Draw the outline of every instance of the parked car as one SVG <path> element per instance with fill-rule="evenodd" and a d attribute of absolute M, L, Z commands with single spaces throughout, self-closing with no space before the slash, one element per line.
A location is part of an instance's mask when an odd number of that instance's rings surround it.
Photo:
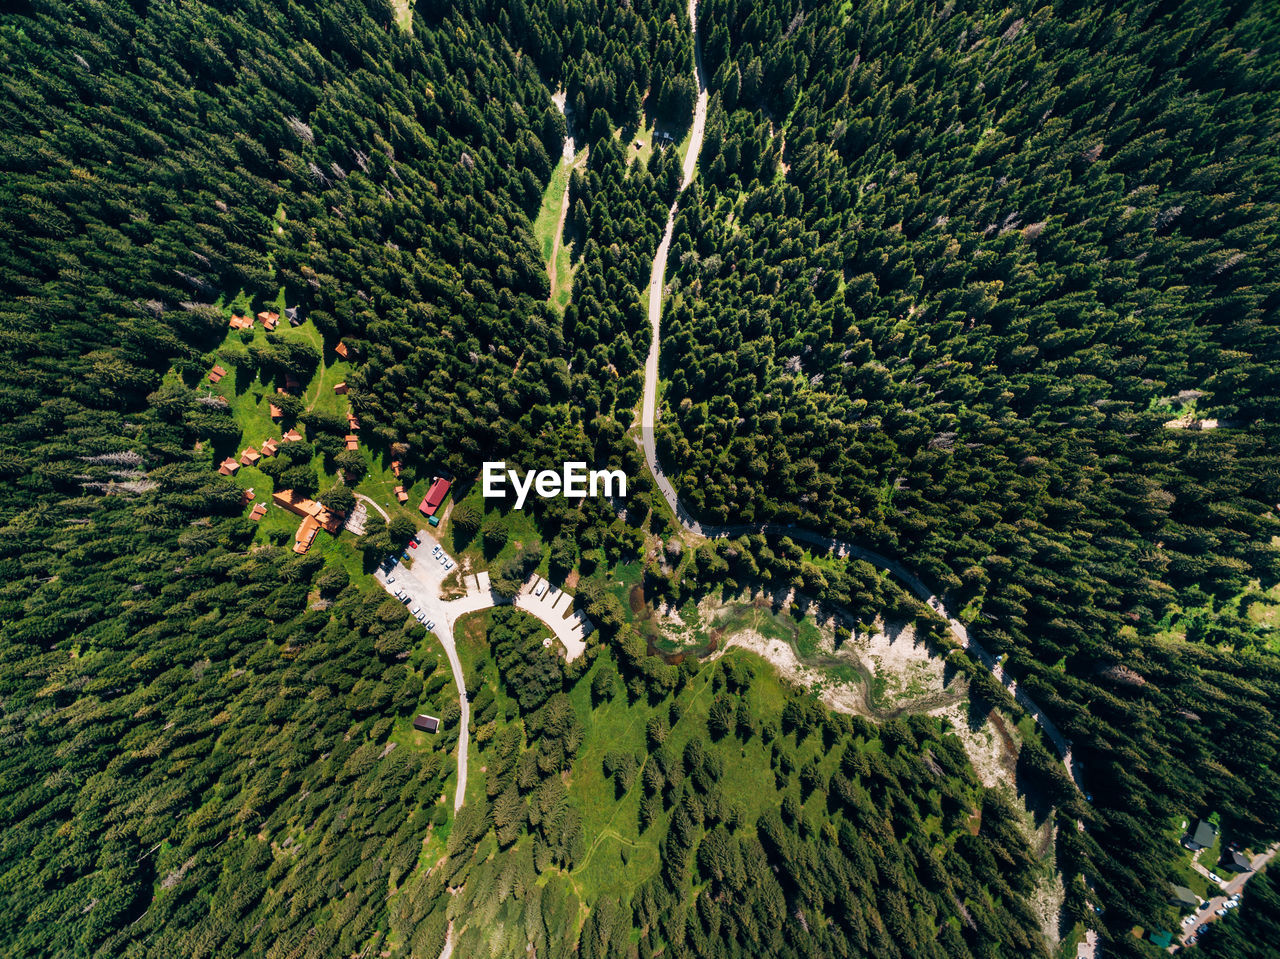
<path fill-rule="evenodd" d="M 417 616 L 421 611 L 421 605 L 414 607 L 411 611 L 413 615 Z"/>
<path fill-rule="evenodd" d="M 445 571 L 451 570 L 454 566 L 454 562 L 448 561 L 444 567 Z"/>
<path fill-rule="evenodd" d="M 420 623 L 425 621 L 425 613 L 418 613 L 416 617 Z"/>
<path fill-rule="evenodd" d="M 1224 916 L 1227 914 L 1227 910 L 1225 908 L 1221 908 L 1215 911 L 1215 915 L 1220 916 Z"/>
<path fill-rule="evenodd" d="M 1215 873 L 1209 872 L 1209 879 L 1216 883 L 1222 883 L 1223 880 Z"/>
<path fill-rule="evenodd" d="M 547 585 L 543 582 L 541 582 L 534 588 L 533 595 L 536 597 L 541 597 L 545 591 Z"/>
<path fill-rule="evenodd" d="M 1224 909 L 1230 910 L 1231 909 L 1236 908 L 1241 904 L 1237 901 L 1233 900 L 1228 900 L 1224 905 Z"/>
<path fill-rule="evenodd" d="M 1194 923 L 1196 918 L 1194 914 L 1185 917 L 1182 921 L 1182 926 L 1188 926 Z"/>
<path fill-rule="evenodd" d="M 427 620 L 425 625 L 428 630 L 435 630 L 435 625 L 434 621 Z"/>
<path fill-rule="evenodd" d="M 412 550 L 417 548 L 418 544 L 415 540 L 410 540 L 408 544 L 408 548 Z"/>
<path fill-rule="evenodd" d="M 392 575 L 388 575 L 386 579 L 387 584 L 395 583 L 395 577 Z"/>
<path fill-rule="evenodd" d="M 1211 900 L 1204 900 L 1199 907 L 1200 910 L 1208 910 L 1211 906 Z"/>
<path fill-rule="evenodd" d="M 404 595 L 404 590 L 401 588 L 397 588 L 394 592 L 394 596 L 397 598 L 402 598 Z"/>

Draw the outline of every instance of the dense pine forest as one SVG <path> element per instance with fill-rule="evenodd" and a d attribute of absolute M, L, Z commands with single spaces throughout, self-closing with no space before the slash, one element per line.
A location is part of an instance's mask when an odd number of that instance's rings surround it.
<path fill-rule="evenodd" d="M 955 732 L 935 716 L 849 717 L 739 649 L 712 661 L 654 655 L 619 571 L 660 602 L 783 584 L 871 623 L 882 616 L 945 644 L 928 610 L 866 564 L 815 560 L 793 542 L 753 535 L 682 549 L 631 435 L 650 338 L 646 293 L 698 94 L 689 8 L 677 0 L 488 2 L 19 0 L 0 13 L 0 653 L 0 953 L 28 956 L 440 956 L 637 956 L 1049 957 L 1095 927 L 1114 953 L 1145 955 L 1132 926 L 1171 924 L 1172 820 L 1219 811 L 1226 830 L 1260 848 L 1277 837 L 1280 676 L 1275 640 L 1246 611 L 1280 576 L 1278 459 L 1277 21 L 1265 5 L 1181 4 L 800 3 L 705 0 L 696 13 L 711 110 L 694 186 L 680 199 L 663 321 L 660 457 L 692 511 L 709 520 L 792 522 L 861 540 L 908 563 L 953 603 L 1073 741 L 1091 796 L 1077 792 L 1042 741 L 1028 737 L 1016 789 L 984 787 Z M 250 520 L 245 487 L 218 472 L 247 435 L 245 396 L 299 434 L 259 475 L 347 514 L 366 471 L 390 471 L 405 488 L 453 474 L 461 500 L 483 459 L 622 465 L 632 479 L 625 513 L 602 501 L 454 509 L 445 534 L 483 549 L 504 589 L 544 561 L 599 625 L 585 656 L 568 664 L 545 646 L 538 622 L 510 608 L 478 615 L 458 629 L 474 737 L 466 803 L 453 811 L 461 705 L 441 647 L 369 573 L 416 528 L 403 513 L 298 555 L 286 531 Z M 566 182 L 572 295 L 560 302 L 532 224 Z M 1204 944 L 1216 956 L 1274 922 L 1274 886 L 1259 880 L 1242 911 Z M 964 661 L 975 728 L 1008 697 Z M 227 332 L 234 315 L 280 308 L 278 330 Z M 319 401 L 339 368 L 347 418 Z M 421 710 L 443 720 L 438 737 L 411 730 Z"/>

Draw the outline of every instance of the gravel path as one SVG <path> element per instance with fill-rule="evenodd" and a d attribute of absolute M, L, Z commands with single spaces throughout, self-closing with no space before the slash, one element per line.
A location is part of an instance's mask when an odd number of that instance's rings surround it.
<path fill-rule="evenodd" d="M 954 639 L 985 666 L 1044 731 L 1061 756 L 1071 779 L 1082 789 L 1080 767 L 1074 762 L 1070 744 L 1043 711 L 1018 687 L 1016 681 L 1006 675 L 1000 662 L 969 636 L 966 626 L 922 580 L 898 562 L 873 550 L 808 529 L 780 524 L 715 525 L 701 523 L 684 509 L 671 482 L 662 471 L 656 455 L 655 432 L 661 316 L 666 265 L 679 201 L 679 196 L 670 208 L 665 232 L 654 259 L 650 285 L 649 311 L 652 339 L 646 363 L 640 425 L 641 441 L 648 466 L 656 483 L 681 525 L 693 535 L 708 538 L 724 538 L 756 533 L 775 537 L 784 536 L 835 555 L 862 560 L 890 573 L 946 621 Z M 697 0 L 689 0 L 689 14 L 694 30 L 695 69 L 699 92 L 688 151 L 684 163 L 681 193 L 691 184 L 701 148 L 706 115 L 707 95 L 697 31 Z"/>

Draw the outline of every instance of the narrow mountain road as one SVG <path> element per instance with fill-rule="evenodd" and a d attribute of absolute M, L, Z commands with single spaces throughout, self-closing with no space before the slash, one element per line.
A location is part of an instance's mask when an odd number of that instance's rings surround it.
<path fill-rule="evenodd" d="M 1036 704 L 1005 673 L 1000 662 L 969 636 L 966 626 L 922 580 L 896 560 L 862 546 L 804 528 L 778 524 L 717 525 L 701 523 L 684 508 L 657 459 L 655 437 L 661 317 L 667 260 L 680 196 L 671 206 L 663 238 L 654 259 L 650 285 L 649 314 L 652 337 L 646 364 L 640 423 L 641 440 L 647 464 L 656 484 L 681 525 L 693 535 L 712 539 L 754 534 L 776 537 L 784 536 L 837 556 L 863 560 L 889 573 L 944 619 L 958 644 L 977 659 L 1008 690 L 1022 708 L 1037 722 L 1059 753 L 1072 780 L 1082 789 L 1080 768 L 1073 759 L 1069 742 Z M 693 30 L 696 79 L 699 91 L 691 133 L 690 147 L 684 162 L 681 194 L 692 183 L 703 139 L 708 97 L 697 29 L 697 0 L 689 0 L 689 15 Z"/>

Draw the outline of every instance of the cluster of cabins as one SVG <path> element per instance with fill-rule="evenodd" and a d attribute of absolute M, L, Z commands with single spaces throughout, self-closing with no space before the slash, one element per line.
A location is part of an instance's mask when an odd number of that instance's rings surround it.
<path fill-rule="evenodd" d="M 303 517 L 293 548 L 296 553 L 306 553 L 320 528 L 336 534 L 341 528 L 343 517 L 326 509 L 323 505 L 304 498 L 296 498 L 291 490 L 283 490 L 273 494 L 273 500 L 280 506 Z M 222 475 L 234 475 L 241 466 L 255 466 L 262 457 L 274 456 L 280 445 L 304 439 L 295 428 L 283 433 L 281 440 L 267 439 L 257 448 L 251 446 L 242 451 L 238 460 L 230 456 L 220 464 L 219 471 Z M 419 507 L 420 511 L 428 517 L 432 526 L 439 526 L 438 510 L 449 492 L 451 481 L 436 477 Z M 349 409 L 346 414 L 349 431 L 344 438 L 345 450 L 358 451 L 360 424 L 354 412 Z M 262 311 L 255 316 L 267 331 L 274 330 L 281 317 L 276 312 Z M 255 321 L 251 316 L 232 315 L 229 325 L 235 329 L 252 329 Z M 290 372 L 286 376 L 285 387 L 276 389 L 279 394 L 290 394 L 302 386 L 297 378 Z M 227 375 L 227 370 L 220 365 L 215 365 L 208 376 L 210 383 L 217 384 Z M 266 513 L 266 506 L 258 502 L 250 511 L 250 518 L 257 523 Z M 345 360 L 351 355 L 351 350 L 343 341 L 333 348 L 338 357 Z M 269 416 L 275 422 L 283 418 L 283 410 L 274 403 L 269 403 Z M 402 484 L 393 489 L 399 503 L 408 503 L 409 495 Z M 344 381 L 333 386 L 336 395 L 348 395 L 349 385 Z M 299 324 L 295 307 L 285 312 L 293 326 Z M 394 475 L 399 479 L 402 462 L 393 459 L 391 465 Z M 243 501 L 246 505 L 254 499 L 253 490 L 246 490 Z"/>
<path fill-rule="evenodd" d="M 274 330 L 278 324 L 280 317 L 278 313 L 273 311 L 261 311 L 256 314 L 257 321 L 262 323 L 264 329 L 269 332 Z M 230 328 L 243 330 L 252 329 L 255 321 L 253 316 L 232 314 L 229 322 Z M 289 320 L 297 325 L 292 315 Z"/>

